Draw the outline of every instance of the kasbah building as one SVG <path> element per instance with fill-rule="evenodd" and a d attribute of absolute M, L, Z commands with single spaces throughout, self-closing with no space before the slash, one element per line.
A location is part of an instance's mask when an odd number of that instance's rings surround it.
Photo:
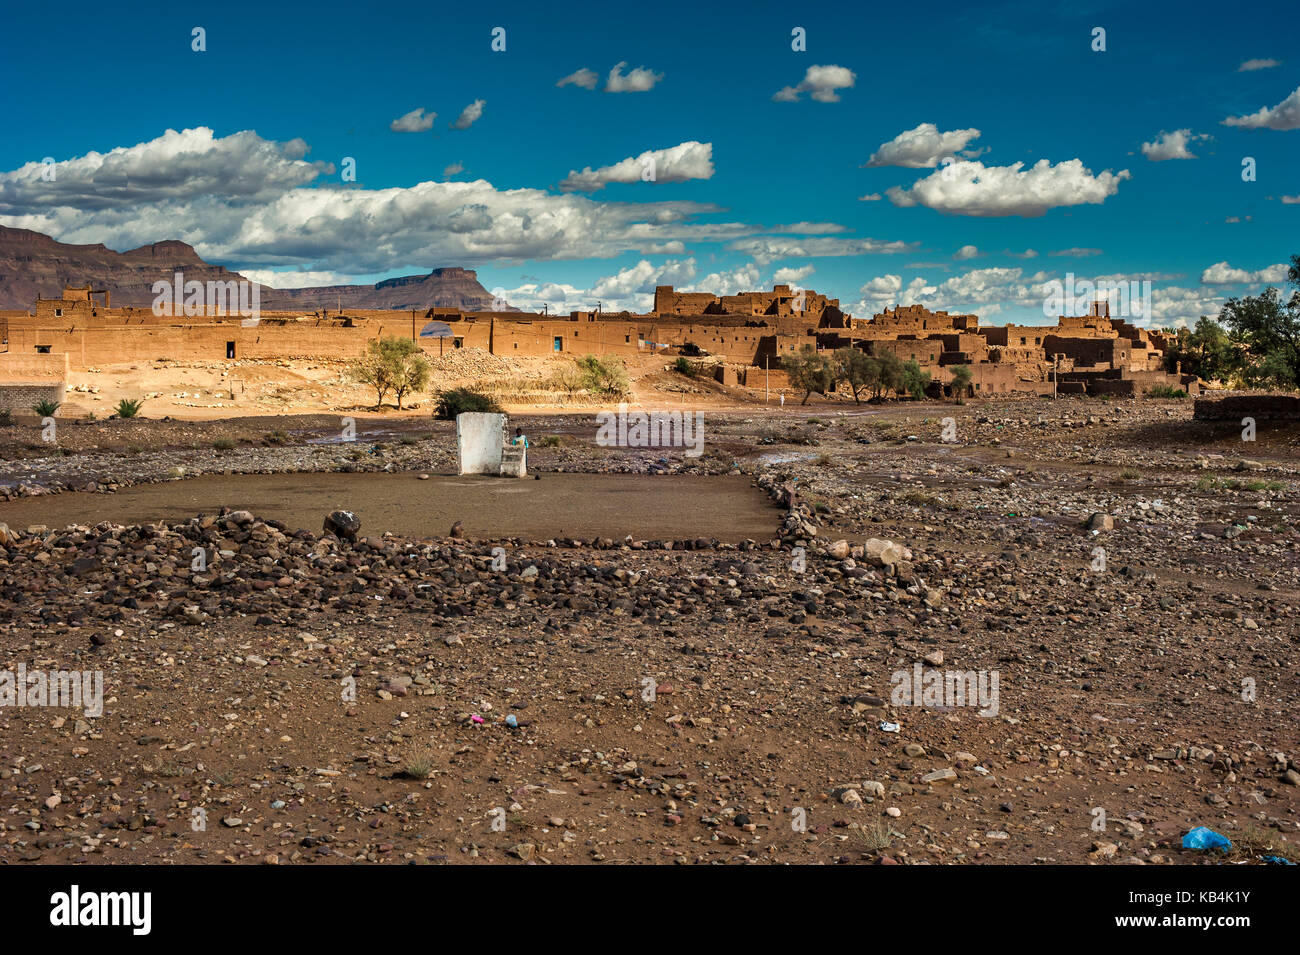
<path fill-rule="evenodd" d="M 68 286 L 58 299 L 39 298 L 31 311 L 0 311 L 0 404 L 25 411 L 38 396 L 62 400 L 68 373 L 103 365 L 161 358 L 182 361 L 345 359 L 362 356 L 368 342 L 382 336 L 408 336 L 432 356 L 448 348 L 478 348 L 502 357 L 656 356 L 697 358 L 723 385 L 789 389 L 780 362 L 806 345 L 829 351 L 849 345 L 877 357 L 889 352 L 930 372 L 932 397 L 949 396 L 953 365 L 971 369 L 970 394 L 975 397 L 1066 394 L 1141 395 L 1157 384 L 1199 392 L 1198 378 L 1164 370 L 1165 334 L 1110 317 L 1107 302 L 1098 301 L 1085 316 L 1060 316 L 1052 326 L 1009 325 L 980 327 L 978 315 L 931 311 L 920 305 L 892 307 L 868 319 L 855 319 L 843 311 L 836 299 L 778 284 L 771 290 L 722 295 L 657 287 L 650 313 L 575 311 L 565 317 L 515 311 L 469 311 L 437 307 L 421 310 L 263 311 L 254 319 L 217 308 L 194 315 L 158 315 L 150 307 L 112 307 L 110 291 Z M 438 323 L 442 338 L 421 336 L 430 323 Z"/>

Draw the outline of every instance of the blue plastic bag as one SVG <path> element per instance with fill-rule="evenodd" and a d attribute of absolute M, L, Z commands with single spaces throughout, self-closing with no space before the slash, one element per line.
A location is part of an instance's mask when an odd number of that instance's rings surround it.
<path fill-rule="evenodd" d="M 1226 852 L 1231 848 L 1232 842 L 1226 837 L 1205 827 L 1196 827 L 1184 836 L 1182 842 L 1182 848 L 1187 849 L 1205 850 L 1219 848 Z"/>

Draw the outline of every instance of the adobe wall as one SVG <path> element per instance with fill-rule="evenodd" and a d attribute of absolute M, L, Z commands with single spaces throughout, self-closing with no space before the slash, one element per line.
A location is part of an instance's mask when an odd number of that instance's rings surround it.
<path fill-rule="evenodd" d="M 7 410 L 14 413 L 27 413 L 32 411 L 33 405 L 40 401 L 49 401 L 60 404 L 64 401 L 66 389 L 63 382 L 57 383 L 33 384 L 0 383 L 0 410 Z"/>
<path fill-rule="evenodd" d="M 66 355 L 24 354 L 9 352 L 0 355 L 0 409 L 16 412 L 29 412 L 38 401 L 46 400 L 62 404 L 65 398 L 68 360 Z"/>
<path fill-rule="evenodd" d="M 937 339 L 907 339 L 901 338 L 894 340 L 875 340 L 870 343 L 870 351 L 873 356 L 879 357 L 890 353 L 903 362 L 914 360 L 923 367 L 938 365 L 940 357 L 944 349 L 943 342 Z"/>
<path fill-rule="evenodd" d="M 447 323 L 452 338 L 417 338 L 426 354 L 435 355 L 457 347 L 481 348 L 497 355 L 544 357 L 596 354 L 626 357 L 702 351 L 732 364 L 761 368 L 810 345 L 825 350 L 847 345 L 915 361 L 936 376 L 957 363 L 971 366 L 982 391 L 996 393 L 1039 388 L 1056 354 L 1062 354 L 1061 370 L 1106 374 L 1107 379 L 1140 381 L 1140 374 L 1162 375 L 1164 337 L 1103 314 L 1100 306 L 1089 316 L 1062 316 L 1056 326 L 1010 326 L 980 328 L 978 315 L 932 311 L 918 304 L 887 309 L 868 322 L 854 321 L 839 309 L 837 299 L 779 284 L 771 290 L 722 296 L 657 287 L 653 314 L 578 312 L 555 316 L 513 312 L 465 312 L 450 307 L 403 311 L 364 309 L 262 312 L 256 323 L 227 315 L 155 316 L 151 308 L 111 308 L 88 288 L 70 289 L 61 300 L 37 300 L 34 314 L 16 312 L 0 317 L 11 355 L 65 355 L 72 369 L 149 360 L 208 361 L 227 359 L 350 359 L 363 355 L 370 341 L 385 336 L 413 337 L 430 319 Z"/>
<path fill-rule="evenodd" d="M 1052 334 L 1044 337 L 1043 345 L 1046 355 L 1062 354 L 1074 362 L 1076 366 L 1092 366 L 1105 365 L 1116 368 L 1127 367 L 1129 361 L 1131 344 L 1128 340 L 1117 338 L 1069 337 Z"/>
<path fill-rule="evenodd" d="M 1239 423 L 1243 417 L 1252 417 L 1258 420 L 1300 420 L 1300 397 L 1285 395 L 1232 395 L 1220 398 L 1201 398 L 1195 401 L 1193 417 L 1198 420 L 1219 421 L 1229 420 Z"/>
<path fill-rule="evenodd" d="M 66 381 L 69 368 L 69 361 L 67 355 L 43 354 L 31 354 L 10 352 L 0 354 L 0 383 L 46 383 Z"/>

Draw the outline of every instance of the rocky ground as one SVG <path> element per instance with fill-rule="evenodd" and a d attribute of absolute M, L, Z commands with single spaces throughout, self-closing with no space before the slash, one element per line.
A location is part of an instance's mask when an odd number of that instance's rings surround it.
<path fill-rule="evenodd" d="M 1193 423 L 1189 402 L 1067 400 L 866 406 L 839 403 L 708 414 L 705 454 L 596 447 L 591 416 L 528 418 L 533 469 L 747 474 L 779 504 L 770 538 L 731 544 L 702 539 L 491 540 L 375 538 L 341 518 L 321 532 L 292 531 L 238 507 L 169 525 L 0 528 L 0 669 L 102 671 L 104 711 L 0 706 L 0 860 L 7 862 L 407 862 L 1198 863 L 1217 860 L 1180 847 L 1183 834 L 1202 824 L 1233 839 L 1232 861 L 1299 860 L 1300 434 L 1262 423 L 1252 444 L 1234 426 Z M 358 421 L 363 446 L 306 443 L 334 432 L 337 418 L 188 423 L 104 422 L 60 429 L 61 454 L 26 453 L 35 424 L 0 435 L 0 481 L 12 497 L 178 479 L 198 471 L 445 470 L 452 466 L 450 428 L 421 419 Z M 997 678 L 996 699 L 904 699 L 896 688 L 915 673 Z M 129 427 L 141 452 L 126 455 L 107 436 Z M 208 438 L 239 433 L 248 439 L 218 450 Z"/>

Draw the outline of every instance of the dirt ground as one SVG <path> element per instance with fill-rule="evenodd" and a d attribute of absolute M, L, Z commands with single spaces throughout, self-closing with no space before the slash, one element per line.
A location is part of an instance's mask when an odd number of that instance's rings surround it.
<path fill-rule="evenodd" d="M 344 491 L 286 502 L 267 494 L 271 474 L 300 487 L 371 481 L 406 487 L 451 467 L 449 426 L 418 415 L 357 418 L 363 449 L 311 441 L 337 429 L 337 415 L 95 423 L 60 428 L 60 453 L 34 448 L 32 422 L 0 435 L 0 483 L 14 499 L 0 505 L 0 668 L 102 672 L 103 715 L 70 708 L 0 706 L 0 862 L 481 863 L 1203 864 L 1220 858 L 1182 847 L 1182 836 L 1202 824 L 1232 839 L 1231 862 L 1300 859 L 1300 438 L 1294 428 L 1261 425 L 1257 442 L 1242 443 L 1239 427 L 1193 422 L 1189 401 L 1042 400 L 766 408 L 736 402 L 707 412 L 705 453 L 598 447 L 591 412 L 527 416 L 538 489 L 566 489 L 553 514 L 605 509 L 582 485 L 632 476 L 663 495 L 629 499 L 627 508 L 673 516 L 672 534 L 648 521 L 627 542 L 592 524 L 566 542 L 524 532 L 508 510 L 450 489 L 430 533 L 417 516 L 376 518 L 352 541 L 318 531 L 325 513 L 351 501 Z M 899 698 L 912 673 L 998 678 L 996 700 Z M 769 531 L 715 532 L 766 513 Z M 443 537 L 451 515 L 472 531 L 466 540 Z M 205 519 L 183 520 L 188 484 Z M 738 501 L 726 481 L 772 499 Z M 190 565 L 196 546 L 213 561 L 203 572 Z M 245 436 L 228 451 L 211 447 L 221 436 Z"/>
<path fill-rule="evenodd" d="M 121 399 L 144 400 L 146 416 L 194 421 L 234 418 L 246 415 L 291 415 L 321 413 L 362 414 L 375 411 L 375 391 L 347 379 L 347 360 L 256 360 L 184 362 L 162 358 L 108 365 L 71 373 L 61 416 L 109 418 Z M 573 368 L 573 358 L 503 358 L 472 347 L 431 356 L 431 386 L 426 392 L 405 398 L 399 413 L 394 395 L 386 397 L 384 414 L 426 419 L 432 408 L 431 394 L 441 389 L 465 386 L 502 390 L 501 403 L 511 411 L 555 412 L 602 404 L 580 395 L 567 396 L 546 392 L 545 379 L 561 368 Z M 634 357 L 625 362 L 634 389 L 629 399 L 637 407 L 654 408 L 735 406 L 764 398 L 761 386 L 746 392 L 725 389 L 703 376 L 694 380 L 666 371 L 671 361 L 663 356 Z M 780 398 L 776 391 L 770 395 L 774 403 Z"/>
<path fill-rule="evenodd" d="M 234 502 L 264 518 L 282 521 L 295 530 L 319 530 L 323 514 L 338 509 L 355 510 L 368 534 L 432 538 L 445 535 L 458 519 L 472 538 L 677 538 L 703 536 L 735 543 L 747 538 L 771 538 L 780 517 L 769 499 L 744 476 L 717 477 L 561 474 L 533 475 L 537 480 L 504 480 L 491 477 L 397 473 L 208 475 L 187 480 L 134 486 L 112 495 L 51 495 L 0 503 L 0 520 L 12 526 L 113 523 L 128 524 L 186 520 L 196 514 L 214 514 Z"/>

